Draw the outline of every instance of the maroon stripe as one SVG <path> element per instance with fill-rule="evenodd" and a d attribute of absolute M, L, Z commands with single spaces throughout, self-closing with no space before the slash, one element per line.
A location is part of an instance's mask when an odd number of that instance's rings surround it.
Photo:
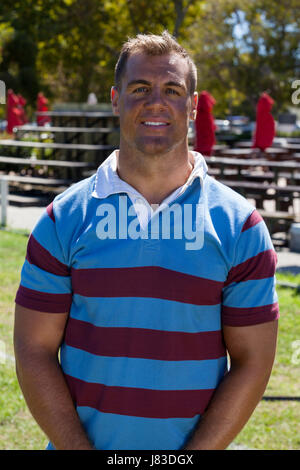
<path fill-rule="evenodd" d="M 71 306 L 72 300 L 72 294 L 56 294 L 46 293 L 30 289 L 20 285 L 18 290 L 16 296 L 15 302 L 23 307 L 42 312 L 53 313 L 65 313 L 69 311 Z"/>
<path fill-rule="evenodd" d="M 244 282 L 250 280 L 256 280 L 268 278 L 273 277 L 276 269 L 277 257 L 276 252 L 272 249 L 262 252 L 230 269 L 226 282 L 224 284 L 225 286 L 231 283 L 236 282 Z"/>
<path fill-rule="evenodd" d="M 69 345 L 96 355 L 105 356 L 141 358 L 173 361 L 188 360 L 202 360 L 215 359 L 226 355 L 226 350 L 223 341 L 221 331 L 214 331 L 194 333 L 155 330 L 139 328 L 117 327 L 99 327 L 95 326 L 90 323 L 70 318 L 67 325 L 65 341 Z"/>
<path fill-rule="evenodd" d="M 83 269 L 72 269 L 72 284 L 74 293 L 89 297 L 145 297 L 165 299 L 198 305 L 215 305 L 221 303 L 221 295 L 223 286 L 223 282 L 206 279 L 174 271 L 160 267 L 152 266 L 147 267 L 119 268 Z"/>
<path fill-rule="evenodd" d="M 191 418 L 198 414 L 202 414 L 205 410 L 209 402 L 214 391 L 213 389 L 197 390 L 158 390 L 135 388 L 112 386 L 107 386 L 102 384 L 85 382 L 79 379 L 66 375 L 66 379 L 72 396 L 76 406 L 86 406 L 94 408 L 101 412 L 149 418 Z"/>
<path fill-rule="evenodd" d="M 35 265 L 41 269 L 53 274 L 60 276 L 69 276 L 69 270 L 68 266 L 62 263 L 56 258 L 50 254 L 50 252 L 43 247 L 34 237 L 31 233 L 28 243 L 26 258 L 29 263 Z"/>
<path fill-rule="evenodd" d="M 254 210 L 243 225 L 242 232 L 247 230 L 254 226 L 263 220 L 262 216 L 261 216 L 257 210 Z"/>
<path fill-rule="evenodd" d="M 222 305 L 222 320 L 224 325 L 233 326 L 247 326 L 266 322 L 275 320 L 279 318 L 279 308 L 278 303 L 274 303 L 269 305 L 256 307 L 242 308 L 230 307 Z"/>
<path fill-rule="evenodd" d="M 46 209 L 47 212 L 52 221 L 55 223 L 55 217 L 53 209 L 53 202 L 49 204 Z"/>

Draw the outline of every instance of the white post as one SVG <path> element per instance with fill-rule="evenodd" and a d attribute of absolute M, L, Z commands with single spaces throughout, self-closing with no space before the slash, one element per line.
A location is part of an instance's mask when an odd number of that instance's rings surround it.
<path fill-rule="evenodd" d="M 5 83 L 1 80 L 0 81 L 0 104 L 6 104 L 6 87 Z"/>
<path fill-rule="evenodd" d="M 1 201 L 1 226 L 6 226 L 7 220 L 7 214 L 8 196 L 8 182 L 6 178 L 4 177 L 0 177 Z"/>

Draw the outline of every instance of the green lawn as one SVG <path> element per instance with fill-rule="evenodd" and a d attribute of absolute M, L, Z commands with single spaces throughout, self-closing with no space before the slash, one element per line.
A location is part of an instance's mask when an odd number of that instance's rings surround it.
<path fill-rule="evenodd" d="M 25 255 L 27 238 L 24 234 L 0 231 L 0 390 L 0 427 L 1 431 L 0 450 L 9 449 L 31 450 L 36 449 L 44 449 L 47 443 L 47 439 L 36 424 L 28 411 L 17 382 L 14 369 L 12 336 L 13 322 L 14 297 L 19 281 L 21 268 Z M 264 450 L 295 450 L 300 448 L 300 401 L 261 401 L 247 425 L 235 440 L 233 448 L 244 448 Z M 276 359 L 271 378 L 265 395 L 272 396 L 300 396 L 300 296 L 295 290 L 278 286 L 278 291 L 281 314 L 277 353 Z M 278 274 L 277 281 L 287 281 L 300 284 L 300 276 L 290 276 Z"/>

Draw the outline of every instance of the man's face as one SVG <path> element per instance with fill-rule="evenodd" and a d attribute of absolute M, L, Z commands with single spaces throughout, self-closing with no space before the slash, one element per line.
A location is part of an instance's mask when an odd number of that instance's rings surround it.
<path fill-rule="evenodd" d="M 112 89 L 112 101 L 114 113 L 120 117 L 120 132 L 121 136 L 120 149 L 124 144 L 132 150 L 137 150 L 143 154 L 154 155 L 163 154 L 172 150 L 180 151 L 187 148 L 187 138 L 189 119 L 195 119 L 197 100 L 197 92 L 191 97 L 189 88 L 188 65 L 185 59 L 177 54 L 157 56 L 149 56 L 142 53 L 135 53 L 129 57 L 122 83 L 121 90 Z"/>

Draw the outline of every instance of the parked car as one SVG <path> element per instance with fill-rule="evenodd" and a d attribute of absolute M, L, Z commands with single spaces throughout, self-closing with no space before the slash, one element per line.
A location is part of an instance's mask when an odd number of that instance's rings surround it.
<path fill-rule="evenodd" d="M 7 122 L 6 120 L 1 120 L 0 123 L 0 132 L 4 132 L 6 130 Z"/>
<path fill-rule="evenodd" d="M 251 140 L 255 127 L 255 122 L 251 122 L 249 118 L 245 116 L 231 115 L 226 117 L 222 122 L 220 126 L 217 125 L 216 134 L 217 140 L 220 142 L 225 142 L 229 144 L 234 143 L 240 140 Z"/>
<path fill-rule="evenodd" d="M 250 137 L 253 131 L 255 126 L 255 122 L 250 122 L 250 118 L 243 116 L 228 116 L 229 125 L 230 131 L 234 133 L 235 135 L 250 134 Z"/>
<path fill-rule="evenodd" d="M 225 132 L 229 130 L 229 127 L 230 123 L 228 119 L 220 119 L 216 118 L 215 121 L 216 129 L 216 133 L 221 132 Z"/>
<path fill-rule="evenodd" d="M 215 118 L 214 120 L 216 127 L 215 134 L 218 142 L 225 142 L 229 144 L 234 143 L 239 140 L 251 140 L 255 127 L 255 122 L 251 122 L 249 118 L 244 116 L 237 116 L 233 115 L 225 118 Z M 194 141 L 195 137 L 195 126 L 194 121 L 190 121 L 189 126 L 188 136 L 189 144 L 192 145 Z"/>

